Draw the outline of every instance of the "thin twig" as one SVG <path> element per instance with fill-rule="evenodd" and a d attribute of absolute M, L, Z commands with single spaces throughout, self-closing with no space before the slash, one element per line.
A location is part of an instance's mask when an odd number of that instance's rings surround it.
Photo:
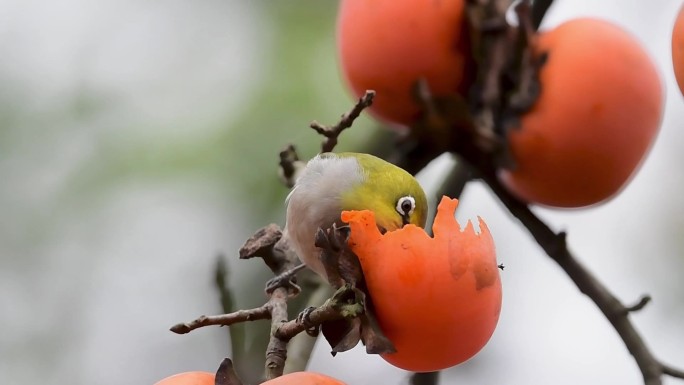
<path fill-rule="evenodd" d="M 338 137 L 344 129 L 351 127 L 355 119 L 359 117 L 360 113 L 366 108 L 372 105 L 373 100 L 375 96 L 375 91 L 367 90 L 350 111 L 342 115 L 342 116 L 339 122 L 333 126 L 325 126 L 314 120 L 310 123 L 310 127 L 314 129 L 318 134 L 323 135 L 326 139 L 322 142 L 321 152 L 329 152 L 333 150 L 338 141 Z"/>
<path fill-rule="evenodd" d="M 268 319 L 271 317 L 269 308 L 265 305 L 260 307 L 247 310 L 240 310 L 226 314 L 211 316 L 207 316 L 203 315 L 192 321 L 187 323 L 180 323 L 175 325 L 170 328 L 171 331 L 178 334 L 186 334 L 194 330 L 202 327 L 215 325 L 222 326 L 229 326 L 238 323 L 257 320 Z"/>
<path fill-rule="evenodd" d="M 645 295 L 641 297 L 641 298 L 638 302 L 633 305 L 629 306 L 626 307 L 627 312 L 636 312 L 642 310 L 652 299 L 650 295 Z"/>
<path fill-rule="evenodd" d="M 684 379 L 684 371 L 681 370 L 664 364 L 661 364 L 663 373 L 673 377 L 676 378 Z"/>

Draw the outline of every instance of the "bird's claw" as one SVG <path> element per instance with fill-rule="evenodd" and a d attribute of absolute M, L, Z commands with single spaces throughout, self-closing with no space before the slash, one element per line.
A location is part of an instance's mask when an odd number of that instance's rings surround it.
<path fill-rule="evenodd" d="M 296 322 L 306 327 L 305 331 L 309 336 L 316 337 L 318 336 L 320 329 L 319 325 L 314 325 L 310 318 L 311 313 L 317 308 L 313 307 L 307 307 L 300 312 L 296 318 Z"/>

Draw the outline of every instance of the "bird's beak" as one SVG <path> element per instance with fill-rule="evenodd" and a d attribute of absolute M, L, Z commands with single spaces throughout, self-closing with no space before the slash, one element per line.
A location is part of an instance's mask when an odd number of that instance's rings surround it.
<path fill-rule="evenodd" d="M 402 228 L 410 223 L 410 219 L 409 215 L 402 215 Z"/>

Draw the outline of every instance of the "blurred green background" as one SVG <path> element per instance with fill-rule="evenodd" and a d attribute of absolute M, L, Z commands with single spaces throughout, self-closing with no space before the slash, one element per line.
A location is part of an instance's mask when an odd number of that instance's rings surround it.
<path fill-rule="evenodd" d="M 150 384 L 170 374 L 190 370 L 214 371 L 223 357 L 232 356 L 227 329 L 206 328 L 181 337 L 167 331 L 172 324 L 221 311 L 213 279 L 216 256 L 223 253 L 230 262 L 230 281 L 239 307 L 255 307 L 265 300 L 262 289 L 268 270 L 257 261 L 237 261 L 237 250 L 256 229 L 271 222 L 282 223 L 286 190 L 277 180 L 278 151 L 287 143 L 295 143 L 305 158 L 317 153 L 320 139 L 307 126 L 312 119 L 331 124 L 353 104 L 337 72 L 334 27 L 337 2 L 308 0 L 204 0 L 200 1 L 64 0 L 59 2 L 0 0 L 0 299 L 0 384 Z M 654 296 L 653 304 L 632 317 L 655 353 L 667 362 L 684 366 L 682 257 L 684 216 L 682 164 L 684 102 L 673 80 L 669 54 L 670 30 L 680 1 L 643 2 L 614 0 L 601 2 L 557 0 L 544 25 L 551 26 L 573 16 L 592 15 L 611 19 L 634 33 L 657 62 L 667 87 L 668 104 L 661 134 L 641 171 L 619 197 L 599 207 L 580 211 L 536 210 L 557 229 L 568 229 L 570 245 L 580 258 L 627 303 L 646 292 Z M 504 263 L 504 305 L 499 327 L 489 345 L 476 358 L 443 374 L 443 383 L 512 384 L 638 383 L 641 375 L 609 324 L 504 211 L 483 186 L 472 184 L 463 195 L 459 218 L 485 217 L 497 242 L 500 261 Z M 331 358 L 325 345 L 318 344 L 309 367 L 354 384 L 404 384 L 408 375 L 359 349 Z M 363 150 L 378 127 L 364 116 L 343 136 L 338 150 Z M 255 334 L 269 326 L 262 322 L 251 326 L 245 347 L 258 361 L 264 350 Z M 429 191 L 447 160 L 443 159 L 419 177 Z"/>

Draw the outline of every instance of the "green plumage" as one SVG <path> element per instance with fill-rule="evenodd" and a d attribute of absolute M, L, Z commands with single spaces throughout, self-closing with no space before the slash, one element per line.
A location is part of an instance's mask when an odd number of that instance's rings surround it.
<path fill-rule="evenodd" d="M 353 153 L 338 153 L 338 157 L 355 157 L 359 163 L 364 182 L 342 194 L 341 201 L 343 210 L 370 210 L 374 212 L 378 225 L 388 230 L 393 230 L 402 227 L 402 218 L 396 209 L 396 204 L 399 199 L 405 196 L 412 196 L 416 202 L 416 207 L 410 218 L 410 223 L 421 227 L 425 225 L 427 214 L 427 200 L 424 192 L 414 177 L 404 170 L 390 163 L 369 154 Z"/>

